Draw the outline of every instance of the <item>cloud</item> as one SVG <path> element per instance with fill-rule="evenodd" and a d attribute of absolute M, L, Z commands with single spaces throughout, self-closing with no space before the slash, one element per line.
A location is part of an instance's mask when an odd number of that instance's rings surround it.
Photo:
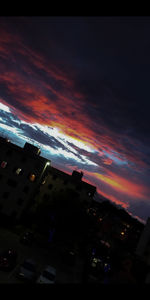
<path fill-rule="evenodd" d="M 41 19 L 34 21 L 29 18 L 9 19 L 9 23 L 5 18 L 0 20 L 0 98 L 1 107 L 0 118 L 1 126 L 19 145 L 19 139 L 22 146 L 25 140 L 39 144 L 42 149 L 42 154 L 52 159 L 55 164 L 65 170 L 70 170 L 75 167 L 84 170 L 86 178 L 95 184 L 104 196 L 108 196 L 114 202 L 120 203 L 123 207 L 130 208 L 137 201 L 148 201 L 150 164 L 149 159 L 150 154 L 149 119 L 149 106 L 144 89 L 142 98 L 138 83 L 137 88 L 132 90 L 131 85 L 135 86 L 137 76 L 132 69 L 131 74 L 135 76 L 135 81 L 130 79 L 127 63 L 121 60 L 109 43 L 113 38 L 107 39 L 97 19 L 92 21 L 88 18 L 84 20 L 79 18 L 78 22 L 65 20 L 65 24 L 46 18 L 42 26 Z M 124 55 L 124 47 L 130 55 L 130 43 L 125 43 L 123 48 L 120 44 L 120 55 Z M 117 35 L 120 29 L 111 21 L 113 26 L 110 30 L 115 40 L 119 42 L 112 29 L 116 28 Z M 132 54 L 129 60 L 131 66 L 134 59 Z M 136 48 L 131 38 L 132 47 Z M 96 36 L 99 32 L 101 39 Z M 123 31 L 125 25 L 121 24 Z M 103 23 L 104 28 L 108 26 Z M 104 29 L 109 33 L 108 28 Z M 143 84 L 141 80 L 141 89 Z"/>

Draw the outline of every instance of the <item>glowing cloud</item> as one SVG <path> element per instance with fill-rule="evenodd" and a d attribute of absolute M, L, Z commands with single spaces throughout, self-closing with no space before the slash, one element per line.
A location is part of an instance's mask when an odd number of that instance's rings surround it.
<path fill-rule="evenodd" d="M 144 197 L 144 188 L 138 184 L 134 183 L 123 178 L 118 176 L 115 174 L 109 171 L 108 170 L 108 175 L 105 175 L 97 173 L 93 173 L 94 176 L 99 179 L 103 182 L 107 184 L 117 191 L 121 192 L 119 193 L 124 193 L 128 195 L 129 196 L 133 197 L 142 198 Z"/>
<path fill-rule="evenodd" d="M 2 103 L 1 101 L 0 103 L 0 110 L 2 110 L 6 112 L 11 112 L 10 108 Z"/>

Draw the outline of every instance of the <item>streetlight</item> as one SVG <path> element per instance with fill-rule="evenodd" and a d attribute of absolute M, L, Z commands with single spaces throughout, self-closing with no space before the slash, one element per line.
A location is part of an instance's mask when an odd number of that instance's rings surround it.
<path fill-rule="evenodd" d="M 40 183 L 42 177 L 48 165 L 49 167 L 50 163 L 51 162 L 46 162 L 46 163 L 40 177 L 39 182 Z"/>

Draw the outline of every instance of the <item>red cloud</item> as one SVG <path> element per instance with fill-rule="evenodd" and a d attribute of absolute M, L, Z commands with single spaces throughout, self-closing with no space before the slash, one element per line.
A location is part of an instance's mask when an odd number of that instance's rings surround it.
<path fill-rule="evenodd" d="M 83 95 L 75 89 L 75 83 L 71 77 L 51 62 L 46 60 L 41 54 L 36 52 L 24 43 L 23 38 L 17 34 L 13 35 L 3 27 L 0 31 L 0 55 L 7 60 L 14 63 L 12 66 L 10 63 L 10 70 L 6 71 L 4 63 L 1 63 L 2 65 L 0 77 L 0 82 L 5 84 L 10 95 L 14 96 L 15 100 L 22 105 L 20 107 L 28 108 L 28 112 L 23 111 L 18 111 L 17 113 L 28 122 L 38 122 L 47 125 L 57 127 L 65 134 L 81 140 L 95 148 L 101 157 L 104 156 L 103 151 L 112 154 L 113 150 L 117 149 L 124 153 L 124 157 L 119 157 L 120 161 L 128 160 L 141 167 L 145 167 L 146 163 L 141 158 L 141 154 L 136 149 L 136 156 L 134 151 L 129 151 L 119 138 L 117 134 L 113 132 L 99 121 L 99 128 L 97 128 L 97 121 L 93 120 L 85 111 L 86 102 Z M 104 158 L 103 163 L 110 166 L 113 160 L 109 158 Z M 51 84 L 52 79 L 60 83 L 61 89 L 58 88 Z M 46 82 L 40 75 L 39 71 L 43 71 L 46 76 Z M 19 69 L 16 57 L 19 53 L 20 57 Z M 54 102 L 51 98 L 51 94 L 55 96 L 57 100 Z M 21 65 L 22 59 L 25 62 Z M 17 111 L 17 102 L 15 106 Z M 36 67 L 38 71 L 34 71 Z"/>

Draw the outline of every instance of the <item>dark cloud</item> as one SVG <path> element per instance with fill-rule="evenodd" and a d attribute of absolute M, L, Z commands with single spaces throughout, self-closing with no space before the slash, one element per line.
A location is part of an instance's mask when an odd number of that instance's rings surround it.
<path fill-rule="evenodd" d="M 141 199 L 138 206 L 134 205 L 136 201 L 132 194 L 124 196 L 113 189 L 111 184 L 122 183 L 124 178 L 140 185 L 144 195 L 148 198 L 147 187 L 149 187 L 150 156 L 150 125 L 149 118 L 150 104 L 149 100 L 150 94 L 149 86 L 150 72 L 150 39 L 149 35 L 150 27 L 150 17 L 74 17 L 12 17 L 0 19 L 0 96 L 12 110 L 13 114 L 1 112 L 2 123 L 18 129 L 25 137 L 40 143 L 44 146 L 51 146 L 53 150 L 63 149 L 56 157 L 45 150 L 44 155 L 50 155 L 58 167 L 68 171 L 73 167 L 83 167 L 87 176 L 101 188 L 104 196 L 109 195 L 112 201 L 119 201 L 131 207 L 132 211 L 136 210 L 138 215 L 142 216 L 146 215 L 145 209 L 148 203 Z M 95 152 L 87 151 L 68 141 L 68 146 L 53 136 L 44 133 L 37 126 L 36 131 L 31 124 L 40 122 L 39 124 L 60 128 L 63 133 L 89 143 L 94 148 Z M 97 166 L 85 164 L 85 158 Z M 98 173 L 104 177 L 95 178 L 93 173 Z M 137 185 L 131 186 L 136 194 L 138 189 Z M 65 157 L 64 152 L 70 154 L 70 158 Z M 20 119 L 29 123 L 20 123 Z M 143 214 L 139 212 L 143 205 Z"/>

